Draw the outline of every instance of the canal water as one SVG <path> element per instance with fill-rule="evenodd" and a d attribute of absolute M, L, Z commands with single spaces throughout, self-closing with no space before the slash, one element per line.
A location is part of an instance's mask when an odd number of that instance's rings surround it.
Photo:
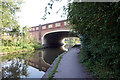
<path fill-rule="evenodd" d="M 1 61 L 2 67 L 2 78 L 42 78 L 42 77 L 50 66 L 57 56 L 66 51 L 66 49 L 62 46 L 63 47 L 49 48 L 45 49 L 37 50 L 34 52 L 30 52 L 22 54 L 21 53 L 19 54 L 15 54 L 4 56 L 2 58 L 2 63 Z"/>

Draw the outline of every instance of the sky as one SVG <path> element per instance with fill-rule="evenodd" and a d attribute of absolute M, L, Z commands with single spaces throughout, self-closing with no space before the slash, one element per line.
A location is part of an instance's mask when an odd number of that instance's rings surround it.
<path fill-rule="evenodd" d="M 38 26 L 40 23 L 41 25 L 44 24 L 54 22 L 62 20 L 64 20 L 67 18 L 65 17 L 61 17 L 61 16 L 63 12 L 62 9 L 57 15 L 56 13 L 61 7 L 67 4 L 67 0 L 62 0 L 62 2 L 55 2 L 54 6 L 53 4 L 53 9 L 49 11 L 52 13 L 46 17 L 48 18 L 44 21 L 45 20 L 41 19 L 42 18 L 44 14 L 45 8 L 50 0 L 23 0 L 24 2 L 21 6 L 21 7 L 20 11 L 15 14 L 18 16 L 19 16 L 18 21 L 18 22 L 21 26 L 22 27 L 26 26 L 29 27 Z"/>

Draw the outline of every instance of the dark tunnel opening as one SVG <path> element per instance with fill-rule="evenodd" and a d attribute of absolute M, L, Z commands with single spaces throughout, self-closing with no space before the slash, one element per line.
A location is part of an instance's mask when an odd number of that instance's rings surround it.
<path fill-rule="evenodd" d="M 44 38 L 43 41 L 44 39 L 43 43 L 44 42 L 43 46 L 48 47 L 58 47 L 63 45 L 62 40 L 67 37 L 70 37 L 69 32 L 70 31 L 63 31 L 59 32 L 54 32 L 47 34 L 42 38 Z"/>

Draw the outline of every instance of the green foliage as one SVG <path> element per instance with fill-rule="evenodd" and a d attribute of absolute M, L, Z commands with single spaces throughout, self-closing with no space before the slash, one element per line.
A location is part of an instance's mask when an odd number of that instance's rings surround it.
<path fill-rule="evenodd" d="M 31 46 L 28 47 L 28 46 L 17 47 L 13 46 L 1 46 L 1 52 L 4 53 L 17 53 L 22 52 L 20 53 L 24 52 L 33 51 L 35 49 Z"/>
<path fill-rule="evenodd" d="M 42 49 L 45 47 L 40 45 L 41 44 L 35 43 L 33 46 L 35 50 Z"/>
<path fill-rule="evenodd" d="M 20 10 L 20 6 L 22 2 L 22 0 L 13 2 L 14 1 L 9 1 L 5 0 L 7 1 L 0 1 L 0 13 L 1 17 L 0 22 L 0 33 L 1 31 L 0 36 L 3 36 L 1 37 L 0 38 L 1 40 L 2 38 L 2 46 L 11 46 L 16 45 L 16 42 L 14 37 L 20 36 L 20 25 L 18 25 L 17 21 L 16 17 L 17 18 L 15 15 L 16 11 Z M 5 36 L 7 34 L 8 35 L 9 33 L 9 36 Z M 11 39 L 8 38 L 11 37 Z M 6 37 L 6 39 L 4 38 Z"/>
<path fill-rule="evenodd" d="M 27 28 L 26 25 L 23 29 L 22 33 L 20 33 L 20 27 L 17 22 L 17 20 L 15 14 L 20 8 L 20 6 L 22 2 L 22 0 L 18 0 L 20 1 L 11 2 L 13 1 L 0 1 L 0 15 L 2 16 L 0 20 L 1 24 L 0 22 L 0 33 L 1 31 L 0 37 L 2 41 L 2 49 L 1 49 L 3 53 L 13 53 L 24 52 L 31 51 L 35 49 L 44 48 L 38 44 L 36 40 L 35 39 L 35 42 L 33 38 L 28 35 L 30 35 L 28 31 L 27 32 Z M 9 34 L 6 37 L 5 33 Z M 2 33 L 2 38 L 1 36 Z"/>
<path fill-rule="evenodd" d="M 34 52 L 30 51 L 32 52 L 21 53 L 13 54 L 9 54 L 5 56 L 2 56 L 1 60 L 4 61 L 9 60 L 13 60 L 14 58 L 23 59 L 24 58 L 25 59 L 30 57 L 30 55 Z"/>
<path fill-rule="evenodd" d="M 120 62 L 120 45 L 119 41 L 120 33 L 120 2 L 116 3 L 73 3 L 69 5 L 68 19 L 71 23 L 73 25 L 73 29 L 83 36 L 82 42 L 81 57 L 81 62 L 85 63 L 85 64 L 94 74 L 95 75 L 101 78 L 120 78 L 120 68 L 119 70 Z"/>
<path fill-rule="evenodd" d="M 48 80 L 52 80 L 53 77 L 57 69 L 60 62 L 62 58 L 62 56 L 60 56 L 54 68 L 51 72 L 48 77 L 50 79 Z"/>
<path fill-rule="evenodd" d="M 7 33 L 9 29 L 10 30 L 14 32 L 18 30 L 20 26 L 17 24 L 17 21 L 15 16 L 15 12 L 20 9 L 20 5 L 22 1 L 21 2 L 17 2 L 5 1 L 1 1 L 0 4 L 0 14 L 2 17 L 0 20 L 1 23 L 0 24 L 1 30 L 3 35 L 6 31 Z"/>
<path fill-rule="evenodd" d="M 44 47 L 40 45 L 39 41 L 38 41 L 32 37 L 30 36 L 29 31 L 28 33 L 26 26 L 25 28 L 24 26 L 22 35 L 18 36 L 19 37 L 16 36 L 15 38 L 13 37 L 14 40 L 8 40 L 10 42 L 6 42 L 8 41 L 6 40 L 3 41 L 4 46 L 3 44 L 1 51 L 2 50 L 3 53 L 15 53 L 22 52 L 20 53 L 25 52 L 36 50 L 39 49 L 44 48 Z"/>

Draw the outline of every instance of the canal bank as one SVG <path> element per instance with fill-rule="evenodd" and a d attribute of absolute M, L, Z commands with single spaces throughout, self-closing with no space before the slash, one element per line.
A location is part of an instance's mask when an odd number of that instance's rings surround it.
<path fill-rule="evenodd" d="M 80 48 L 78 47 L 74 47 L 72 48 L 67 52 L 65 52 L 56 58 L 51 66 L 47 71 L 42 78 L 91 78 L 92 75 L 90 74 L 84 66 L 83 64 L 79 63 L 78 53 L 80 52 Z"/>

